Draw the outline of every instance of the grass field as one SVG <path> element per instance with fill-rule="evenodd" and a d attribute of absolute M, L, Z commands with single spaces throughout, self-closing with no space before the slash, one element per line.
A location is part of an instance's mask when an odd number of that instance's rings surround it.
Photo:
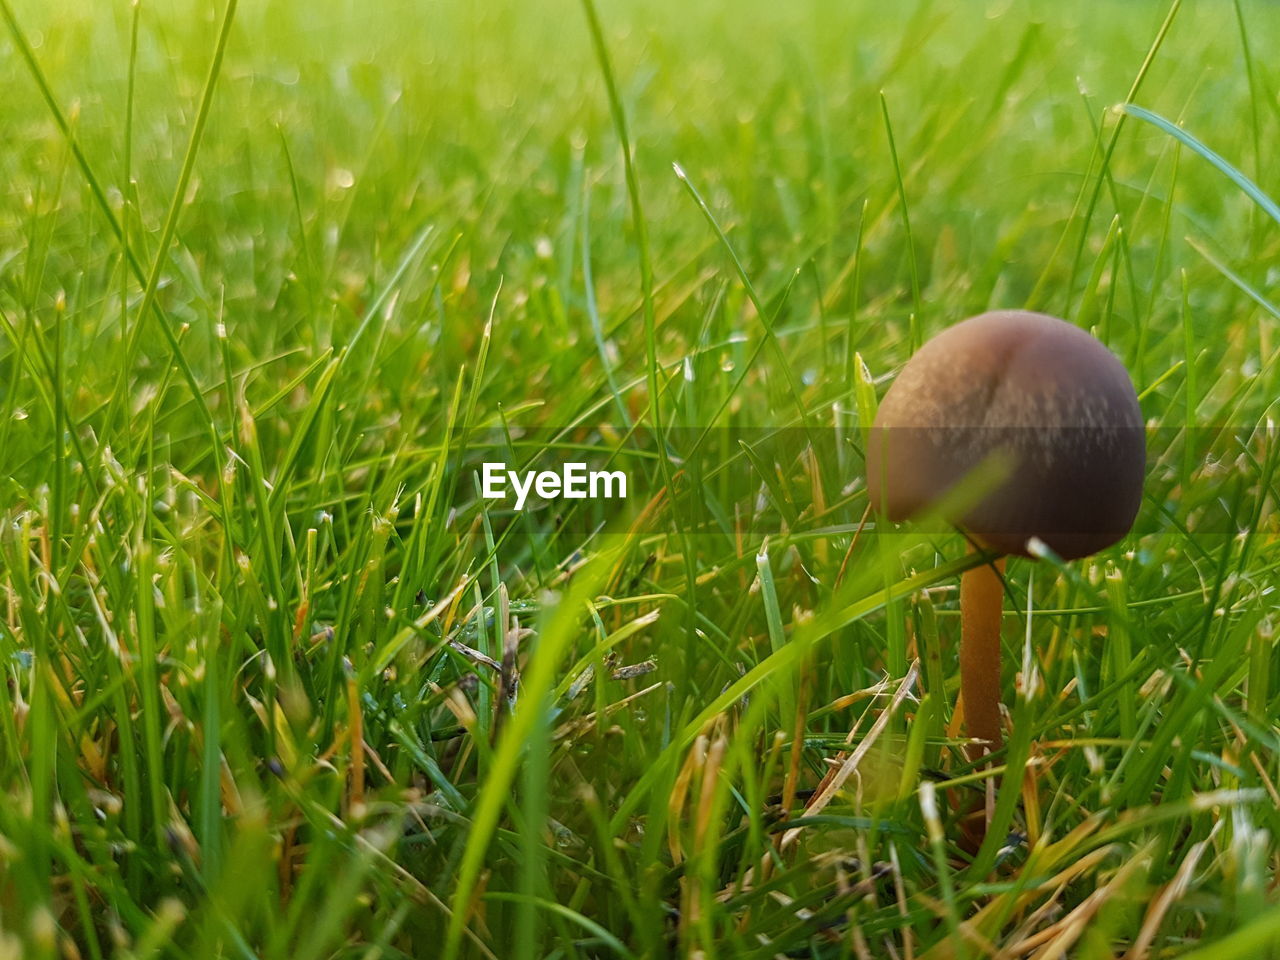
<path fill-rule="evenodd" d="M 1276 400 L 1280 395 L 1280 113 L 1276 6 L 1256 0 L 1155 3 L 653 3 L 289 0 L 0 0 L 0 665 L 0 957 L 453 957 L 1262 958 L 1280 955 L 1280 725 Z M 958 573 L 977 562 L 954 531 L 866 526 L 860 431 L 897 370 L 928 335 L 981 310 L 1027 305 L 1088 327 L 1127 362 L 1151 430 L 1145 497 L 1135 534 L 1102 555 L 1070 564 L 1009 562 L 1003 685 L 1012 731 L 994 769 L 974 769 L 954 735 Z M 553 464 L 564 450 L 629 472 L 628 501 L 515 512 L 476 493 L 481 461 Z M 976 852 L 961 845 L 947 795 L 977 795 L 999 783 L 988 841 Z M 813 793 L 832 764 L 843 768 L 839 790 Z"/>

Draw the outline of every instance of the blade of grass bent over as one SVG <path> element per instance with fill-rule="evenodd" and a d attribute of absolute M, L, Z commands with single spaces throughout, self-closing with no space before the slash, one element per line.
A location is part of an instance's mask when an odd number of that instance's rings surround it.
<path fill-rule="evenodd" d="M 1280 206 L 1240 170 L 1184 129 L 1155 113 L 1130 102 L 1125 102 L 1116 108 L 1123 113 L 1134 116 L 1156 127 L 1176 139 L 1209 162 L 1229 179 L 1280 225 Z"/>

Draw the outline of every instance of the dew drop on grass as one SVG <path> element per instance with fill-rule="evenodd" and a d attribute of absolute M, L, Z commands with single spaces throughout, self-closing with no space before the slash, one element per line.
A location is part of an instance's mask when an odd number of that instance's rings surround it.
<path fill-rule="evenodd" d="M 720 368 L 721 370 L 726 373 L 732 372 L 735 368 L 735 363 L 730 357 L 726 357 L 721 361 Z"/>

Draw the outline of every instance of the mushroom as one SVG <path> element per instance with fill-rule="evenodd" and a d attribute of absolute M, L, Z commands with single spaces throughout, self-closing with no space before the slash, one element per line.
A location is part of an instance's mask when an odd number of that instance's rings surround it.
<path fill-rule="evenodd" d="M 1068 322 L 1039 313 L 1012 310 L 983 313 L 952 326 L 925 343 L 903 368 L 879 405 L 866 452 L 870 505 L 895 522 L 941 507 L 946 520 L 958 524 L 974 546 L 995 552 L 999 558 L 963 573 L 961 584 L 961 682 L 958 708 L 974 762 L 1000 746 L 1000 627 L 1002 612 L 1004 554 L 1031 557 L 1034 537 L 1065 560 L 1081 558 L 1114 544 L 1129 532 L 1140 502 L 1145 460 L 1144 428 L 1135 390 L 1124 366 L 1099 340 Z M 995 462 L 1000 474 L 949 515 L 946 496 L 981 464 Z"/>

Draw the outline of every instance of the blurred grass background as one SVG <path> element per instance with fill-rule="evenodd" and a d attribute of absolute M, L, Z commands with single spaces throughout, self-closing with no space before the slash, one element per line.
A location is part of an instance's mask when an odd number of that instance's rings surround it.
<path fill-rule="evenodd" d="M 0 475 L 4 475 L 0 729 L 0 956 L 326 957 L 473 956 L 1164 956 L 1265 957 L 1276 937 L 1277 701 L 1274 417 L 1279 225 L 1199 150 L 1112 108 L 1128 99 L 1177 124 L 1275 197 L 1277 13 L 1271 3 L 902 4 L 602 4 L 598 13 L 631 136 L 646 237 L 636 232 L 615 124 L 583 8 L 577 4 L 240 2 L 211 87 L 225 4 L 0 1 Z M 1011 563 L 1010 592 L 1025 612 L 1007 616 L 1005 688 L 1015 727 L 997 807 L 993 840 L 973 860 L 921 812 L 921 782 L 983 786 L 946 730 L 954 694 L 958 536 L 852 536 L 864 512 L 856 424 L 915 345 L 940 327 L 987 308 L 1025 305 L 1066 316 L 1104 339 L 1130 366 L 1155 440 L 1140 535 L 1071 568 Z M 634 526 L 591 539 L 547 515 L 489 515 L 471 487 L 477 431 L 512 431 L 530 457 L 548 435 L 618 456 L 656 503 Z M 840 461 L 739 447 L 734 429 L 802 426 L 841 438 Z M 857 774 L 821 812 L 803 808 L 846 744 L 864 745 Z M 727 468 L 705 482 L 679 473 L 693 439 L 707 426 Z M 714 535 L 671 522 L 676 501 L 711 519 Z M 671 165 L 677 162 L 727 236 L 723 244 Z M 653 263 L 652 338 L 638 262 Z"/>

